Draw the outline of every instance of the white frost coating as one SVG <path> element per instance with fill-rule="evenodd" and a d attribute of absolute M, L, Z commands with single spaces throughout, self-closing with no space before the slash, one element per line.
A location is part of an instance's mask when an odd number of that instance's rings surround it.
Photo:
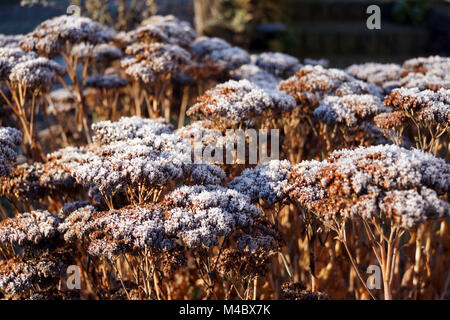
<path fill-rule="evenodd" d="M 135 207 L 129 207 L 118 210 L 112 210 L 98 214 L 94 218 L 92 222 L 93 230 L 98 230 L 103 232 L 114 240 L 119 242 L 124 246 L 143 249 L 144 247 L 167 250 L 172 249 L 176 246 L 174 241 L 168 238 L 165 232 L 164 223 L 165 221 L 163 209 L 151 206 L 143 207 L 137 206 Z"/>
<path fill-rule="evenodd" d="M 304 161 L 292 168 L 292 173 L 290 183 L 285 189 L 291 197 L 303 205 L 327 218 L 337 215 L 346 216 L 359 215 L 366 218 L 378 215 L 385 215 L 408 227 L 430 218 L 440 217 L 449 215 L 449 205 L 445 200 L 439 199 L 437 195 L 448 192 L 450 185 L 450 166 L 443 159 L 437 158 L 430 154 L 415 149 L 409 150 L 395 146 L 382 145 L 367 148 L 361 147 L 354 150 L 342 150 L 333 152 L 327 160 L 321 162 L 315 161 Z M 416 211 L 411 210 L 414 202 Z"/>
<path fill-rule="evenodd" d="M 425 90 L 421 90 L 417 88 L 399 88 L 393 90 L 385 100 L 385 104 L 407 111 L 413 111 L 415 114 L 415 118 L 419 121 L 429 122 L 434 121 L 440 123 L 448 123 L 450 120 L 450 89 L 444 89 L 442 88 L 437 91 Z"/>
<path fill-rule="evenodd" d="M 53 61 L 43 57 L 39 57 L 39 58 L 18 63 L 10 70 L 9 80 L 12 82 L 16 82 L 32 88 L 47 88 L 59 82 L 58 76 L 64 75 L 65 71 L 64 67 Z"/>
<path fill-rule="evenodd" d="M 94 141 L 103 144 L 108 144 L 115 141 L 124 141 L 137 138 L 141 139 L 145 138 L 148 134 L 159 135 L 164 133 L 168 134 L 172 133 L 172 127 L 164 118 L 152 119 L 146 119 L 135 116 L 131 117 L 123 117 L 119 120 L 115 122 L 109 120 L 95 123 L 91 126 L 94 133 Z"/>
<path fill-rule="evenodd" d="M 375 84 L 382 86 L 386 83 L 390 81 L 397 81 L 401 79 L 402 68 L 397 64 L 388 64 L 374 63 L 370 62 L 368 63 L 360 64 L 356 64 L 352 65 L 346 69 L 347 72 L 356 78 Z"/>
<path fill-rule="evenodd" d="M 246 64 L 230 72 L 230 76 L 235 80 L 247 80 L 260 87 L 264 89 L 269 89 L 276 90 L 282 78 L 278 78 L 257 66 L 252 64 Z"/>
<path fill-rule="evenodd" d="M 21 42 L 21 47 L 27 51 L 34 51 L 46 56 L 53 56 L 65 50 L 67 42 L 73 45 L 78 43 L 85 42 L 94 45 L 112 40 L 113 36 L 112 31 L 104 27 L 98 23 L 86 17 L 80 17 L 63 15 L 45 21 L 36 27 L 34 31 L 24 36 Z"/>
<path fill-rule="evenodd" d="M 58 227 L 61 222 L 60 218 L 57 214 L 46 211 L 32 211 L 30 212 L 20 214 L 14 218 L 7 219 L 0 222 L 0 245 L 4 245 L 8 243 L 13 245 L 17 245 L 21 246 L 31 244 L 36 244 L 42 241 L 52 239 L 58 235 Z"/>
<path fill-rule="evenodd" d="M 287 111 L 292 110 L 295 106 L 295 102 L 293 98 L 285 94 L 275 90 L 265 90 L 251 83 L 247 80 L 242 80 L 238 81 L 230 80 L 207 91 L 204 95 L 199 98 L 199 102 L 191 107 L 187 113 L 188 116 L 196 118 L 212 118 L 219 117 L 232 124 L 249 123 L 253 122 L 250 117 L 260 115 L 265 111 L 271 110 L 276 111 Z"/>
<path fill-rule="evenodd" d="M 260 199 L 265 200 L 270 205 L 272 205 L 283 200 L 286 196 L 284 189 L 288 183 L 288 179 L 287 176 L 291 169 L 291 165 L 289 161 L 285 160 L 272 160 L 272 161 L 262 164 L 252 169 L 245 169 L 240 176 L 234 178 L 234 179 L 226 186 L 250 197 L 252 202 L 256 202 Z"/>
<path fill-rule="evenodd" d="M 190 46 L 190 51 L 195 59 L 199 62 L 215 65 L 225 70 L 232 70 L 250 62 L 250 55 L 244 50 L 238 47 L 232 47 L 229 43 L 222 39 L 216 38 L 211 38 L 202 36 L 196 39 Z"/>
<path fill-rule="evenodd" d="M 275 76 L 284 79 L 294 75 L 297 70 L 302 66 L 297 58 L 283 53 L 275 52 L 265 52 L 258 55 L 252 55 L 252 63 Z"/>
<path fill-rule="evenodd" d="M 189 248 L 202 246 L 211 247 L 217 244 L 219 236 L 226 236 L 239 229 L 245 227 L 252 225 L 253 219 L 261 215 L 260 211 L 254 206 L 250 204 L 250 199 L 246 196 L 234 190 L 218 186 L 182 186 L 171 193 L 167 195 L 163 203 L 167 206 L 167 219 L 165 223 L 165 230 L 169 236 L 178 236 Z"/>
<path fill-rule="evenodd" d="M 329 124 L 344 124 L 349 127 L 355 127 L 363 121 L 368 120 L 381 113 L 390 111 L 391 109 L 384 106 L 382 101 L 378 97 L 371 95 L 347 95 L 342 97 L 332 96 L 328 96 L 324 98 L 318 108 L 314 109 L 314 116 Z"/>
<path fill-rule="evenodd" d="M 18 130 L 14 128 L 6 127 L 0 127 L 0 177 L 10 172 L 9 164 L 15 161 L 17 156 L 16 148 L 22 143 L 22 133 Z"/>

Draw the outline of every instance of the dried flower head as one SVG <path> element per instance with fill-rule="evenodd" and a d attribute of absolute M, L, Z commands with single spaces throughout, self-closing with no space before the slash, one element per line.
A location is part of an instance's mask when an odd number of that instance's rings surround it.
<path fill-rule="evenodd" d="M 166 42 L 166 43 L 178 45 L 187 49 L 197 36 L 197 34 L 189 23 L 178 19 L 172 15 L 162 16 L 155 15 L 141 22 L 141 27 L 136 30 L 139 40 L 155 42 Z"/>
<path fill-rule="evenodd" d="M 387 130 L 396 129 L 404 127 L 407 121 L 407 116 L 401 111 L 395 111 L 393 112 L 388 112 L 382 113 L 374 117 L 374 121 L 377 127 L 383 130 Z"/>
<path fill-rule="evenodd" d="M 135 43 L 127 47 L 125 54 L 132 55 L 121 60 L 121 66 L 125 69 L 125 73 L 137 80 L 145 83 L 149 83 L 155 80 L 155 77 L 162 74 L 173 74 L 183 70 L 183 68 L 192 63 L 190 55 L 186 50 L 176 45 L 157 43 L 150 44 L 142 43 Z"/>
<path fill-rule="evenodd" d="M 4 48 L 0 47 L 0 80 L 8 80 L 12 69 L 18 64 L 21 63 L 38 59 L 39 56 L 35 53 L 30 53 L 26 52 L 19 48 L 10 48 L 6 47 Z"/>
<path fill-rule="evenodd" d="M 61 211 L 61 215 L 66 217 L 64 219 L 58 226 L 58 231 L 64 238 L 65 242 L 70 242 L 83 241 L 90 231 L 91 232 L 93 229 L 92 219 L 98 212 L 98 208 L 89 204 L 88 202 L 77 202 L 71 203 L 65 205 Z"/>
<path fill-rule="evenodd" d="M 256 65 L 264 70 L 269 73 L 279 78 L 286 79 L 294 75 L 301 66 L 302 66 L 297 58 L 283 53 L 275 52 L 265 52 L 258 55 L 252 55 L 252 63 Z"/>
<path fill-rule="evenodd" d="M 18 130 L 14 128 L 8 127 L 0 127 L 0 177 L 4 175 L 9 173 L 10 169 L 9 168 L 9 164 L 15 161 L 17 156 L 16 148 L 21 145 L 22 141 L 22 133 Z"/>
<path fill-rule="evenodd" d="M 97 122 L 92 125 L 92 129 L 94 132 L 94 141 L 102 144 L 108 144 L 117 141 L 124 141 L 137 138 L 143 139 L 148 135 L 160 135 L 164 133 L 168 134 L 172 133 L 172 127 L 164 118 L 152 119 L 145 119 L 135 116 L 131 117 L 123 117 L 119 120 L 115 122 L 108 121 Z"/>
<path fill-rule="evenodd" d="M 356 78 L 362 80 L 384 87 L 385 84 L 391 81 L 396 81 L 400 80 L 402 71 L 401 65 L 393 64 L 386 64 L 376 63 L 368 62 L 370 63 L 358 64 L 352 65 L 346 69 L 347 72 Z"/>
<path fill-rule="evenodd" d="M 281 82 L 279 89 L 284 91 L 294 97 L 299 105 L 309 106 L 311 112 L 318 106 L 323 98 L 328 95 L 341 96 L 353 94 L 371 94 L 379 97 L 383 92 L 382 88 L 372 84 L 357 80 L 347 73 L 337 69 L 326 69 L 321 66 L 311 66 L 307 65 L 298 70 L 295 76 Z"/>
<path fill-rule="evenodd" d="M 222 39 L 202 36 L 196 39 L 190 46 L 190 51 L 196 61 L 205 67 L 212 68 L 217 68 L 217 70 L 228 71 L 238 68 L 242 65 L 250 63 L 250 55 L 244 50 L 238 47 L 232 47 L 229 43 Z"/>
<path fill-rule="evenodd" d="M 251 64 L 246 64 L 236 69 L 231 71 L 230 74 L 231 78 L 235 80 L 247 80 L 256 85 L 264 89 L 270 89 L 275 90 L 278 86 L 281 80 L 281 79 L 276 77 L 270 73 L 255 65 Z"/>
<path fill-rule="evenodd" d="M 34 51 L 40 54 L 51 57 L 66 50 L 67 43 L 72 45 L 83 42 L 95 45 L 112 40 L 113 34 L 110 30 L 102 26 L 98 23 L 86 17 L 82 17 L 62 15 L 45 21 L 36 27 L 34 31 L 24 36 L 21 42 L 22 49 L 29 51 Z"/>
<path fill-rule="evenodd" d="M 444 70 L 449 73 L 450 69 L 450 58 L 446 57 L 436 56 L 431 56 L 427 57 L 423 57 L 413 58 L 405 61 L 402 66 L 404 70 L 404 73 L 414 72 L 412 73 L 420 73 L 425 74 L 432 70 L 436 70 L 440 69 Z"/>
<path fill-rule="evenodd" d="M 410 73 L 404 77 L 400 79 L 398 83 L 398 87 L 400 86 L 406 88 L 417 88 L 421 90 L 429 89 L 435 91 L 436 91 L 442 88 L 446 89 L 450 89 L 450 72 L 442 69 L 432 69 L 425 74 L 419 73 Z"/>
<path fill-rule="evenodd" d="M 364 121 L 370 120 L 379 113 L 391 111 L 389 110 L 391 109 L 384 106 L 382 100 L 375 96 L 371 95 L 346 95 L 342 97 L 334 96 L 328 96 L 324 98 L 318 108 L 314 109 L 314 116 L 329 124 L 343 124 L 349 127 L 354 127 Z"/>
<path fill-rule="evenodd" d="M 204 95 L 199 98 L 197 103 L 188 110 L 187 115 L 194 119 L 208 119 L 212 121 L 218 121 L 231 126 L 239 126 L 243 124 L 251 126 L 253 124 L 252 117 L 261 116 L 264 112 L 280 113 L 292 110 L 295 106 L 295 102 L 293 98 L 276 90 L 265 90 L 252 84 L 247 80 L 242 80 L 238 81 L 230 80 L 207 91 Z"/>
<path fill-rule="evenodd" d="M 8 296 L 19 295 L 38 288 L 47 286 L 49 282 L 55 284 L 54 281 L 59 279 L 64 271 L 64 263 L 61 261 L 53 261 L 46 257 L 43 259 L 31 259 L 27 261 L 18 258 L 14 258 L 4 261 L 0 260 L 0 291 L 3 291 Z M 35 283 L 39 285 L 38 287 L 34 287 Z"/>
<path fill-rule="evenodd" d="M 43 57 L 38 58 L 18 63 L 10 70 L 9 80 L 32 88 L 48 88 L 59 82 L 58 77 L 64 75 L 65 71 L 64 67 L 53 61 Z"/>
<path fill-rule="evenodd" d="M 278 250 L 283 241 L 282 240 L 281 236 L 274 226 L 259 217 L 249 229 L 244 232 L 240 233 L 235 236 L 235 240 L 236 244 L 238 250 L 243 251 L 255 252 L 259 250 L 262 250 L 266 252 L 274 251 Z"/>
<path fill-rule="evenodd" d="M 61 222 L 60 218 L 57 214 L 46 211 L 32 211 L 30 212 L 22 213 L 15 217 L 0 222 L 0 246 L 4 246 L 5 244 L 9 244 L 23 246 L 34 244 L 53 239 L 59 235 L 57 228 Z"/>
<path fill-rule="evenodd" d="M 20 42 L 23 37 L 24 36 L 20 34 L 16 35 L 8 35 L 0 34 L 0 48 L 17 48 L 20 46 Z"/>
<path fill-rule="evenodd" d="M 267 251 L 259 250 L 253 252 L 249 251 L 244 251 L 226 248 L 221 254 L 217 264 L 217 269 L 219 273 L 225 276 L 237 277 L 244 279 L 252 279 L 257 276 L 264 276 L 268 275 L 271 258 Z"/>
<path fill-rule="evenodd" d="M 252 202 L 257 202 L 260 200 L 264 200 L 267 204 L 272 205 L 283 200 L 286 196 L 284 189 L 288 182 L 288 178 L 287 177 L 291 169 L 291 165 L 289 161 L 285 160 L 272 160 L 272 161 L 262 164 L 254 168 L 245 169 L 240 176 L 234 178 L 227 186 L 228 187 L 248 196 Z"/>
<path fill-rule="evenodd" d="M 161 250 L 169 250 L 175 248 L 175 242 L 166 236 L 164 224 L 164 211 L 158 207 L 151 204 L 146 206 L 136 206 L 128 207 L 117 210 L 112 210 L 96 214 L 92 219 L 92 230 L 102 232 L 104 236 L 112 239 L 120 243 L 123 248 L 130 248 L 131 250 L 149 248 Z"/>
<path fill-rule="evenodd" d="M 206 184 L 220 182 L 225 176 L 224 172 L 216 166 L 205 163 L 192 164 L 190 144 L 183 139 L 172 134 L 162 133 L 158 135 L 152 134 L 152 130 L 165 130 L 165 128 L 156 126 L 149 119 L 150 126 L 130 128 L 124 132 L 114 133 L 114 128 L 120 129 L 120 125 L 128 125 L 124 122 L 116 126 L 104 126 L 100 136 L 96 140 L 106 139 L 112 143 L 101 145 L 94 144 L 83 150 L 83 155 L 75 150 L 74 161 L 65 166 L 76 179 L 79 184 L 89 188 L 95 187 L 107 199 L 119 194 L 126 198 L 125 194 L 139 202 L 151 200 L 159 191 L 173 182 L 188 179 Z M 123 135 L 135 137 L 127 139 Z M 142 138 L 136 137 L 142 133 Z"/>
<path fill-rule="evenodd" d="M 219 236 L 225 236 L 229 235 L 240 228 L 248 227 L 253 224 L 253 219 L 261 215 L 260 211 L 254 206 L 250 204 L 250 199 L 246 196 L 234 190 L 215 185 L 197 186 L 183 186 L 175 190 L 166 196 L 163 203 L 166 208 L 166 219 L 165 228 L 168 235 L 180 238 L 187 247 L 197 247 L 203 245 L 207 247 L 211 247 L 217 244 Z"/>
<path fill-rule="evenodd" d="M 364 218 L 381 217 L 391 218 L 404 227 L 412 227 L 428 219 L 450 215 L 450 205 L 436 195 L 448 192 L 450 185 L 450 166 L 442 159 L 437 158 L 430 154 L 417 150 L 409 150 L 391 145 L 381 145 L 367 148 L 363 147 L 353 150 L 334 151 L 327 160 L 321 162 L 315 161 L 305 161 L 293 167 L 289 184 L 285 189 L 299 204 L 318 214 L 322 219 L 359 216 Z M 409 201 L 416 204 L 416 210 L 411 210 L 409 206 L 403 206 Z"/>

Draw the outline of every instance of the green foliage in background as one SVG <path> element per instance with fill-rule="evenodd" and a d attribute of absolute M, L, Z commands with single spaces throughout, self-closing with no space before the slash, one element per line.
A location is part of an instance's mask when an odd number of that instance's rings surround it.
<path fill-rule="evenodd" d="M 394 17 L 398 22 L 402 23 L 406 23 L 419 24 L 423 23 L 430 8 L 433 1 L 425 0 L 400 0 L 395 3 L 393 10 Z"/>

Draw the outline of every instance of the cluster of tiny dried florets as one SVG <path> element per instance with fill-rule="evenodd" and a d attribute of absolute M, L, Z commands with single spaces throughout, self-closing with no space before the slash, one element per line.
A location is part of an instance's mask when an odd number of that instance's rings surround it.
<path fill-rule="evenodd" d="M 390 109 L 385 107 L 381 99 L 376 96 L 370 95 L 346 95 L 341 97 L 337 96 L 327 96 L 314 111 L 314 116 L 321 119 L 323 121 L 328 124 L 343 124 L 349 127 L 354 127 L 364 121 L 370 120 L 375 116 L 383 112 L 390 111 Z"/>
<path fill-rule="evenodd" d="M 293 200 L 317 214 L 324 219 L 336 219 L 340 217 L 360 217 L 364 219 L 370 219 L 374 217 L 388 218 L 405 227 L 413 227 L 429 219 L 444 217 L 450 214 L 450 207 L 448 202 L 439 198 L 440 194 L 448 192 L 450 184 L 450 166 L 443 160 L 418 150 L 408 150 L 400 147 L 383 145 L 366 148 L 362 147 L 355 150 L 343 150 L 332 153 L 327 160 L 321 162 L 317 161 L 305 161 L 293 167 L 290 182 L 285 189 Z"/>
<path fill-rule="evenodd" d="M 299 69 L 294 76 L 280 83 L 279 89 L 286 92 L 294 97 L 298 104 L 312 109 L 311 112 L 317 107 L 324 97 L 329 95 L 342 96 L 352 94 L 370 94 L 378 96 L 382 93 L 382 89 L 374 85 L 356 79 L 344 71 L 336 69 L 326 69 L 319 65 L 315 66 L 308 65 Z"/>
<path fill-rule="evenodd" d="M 245 169 L 240 176 L 233 179 L 228 185 L 228 187 L 248 196 L 252 202 L 264 201 L 271 206 L 279 202 L 283 201 L 286 196 L 284 189 L 288 182 L 288 175 L 291 169 L 291 163 L 286 160 L 273 160 L 251 169 Z"/>
<path fill-rule="evenodd" d="M 223 236 L 228 236 L 240 228 L 250 227 L 255 219 L 261 215 L 260 211 L 250 203 L 250 198 L 234 190 L 215 185 L 208 185 L 204 186 L 196 185 L 194 186 L 184 186 L 179 188 L 168 194 L 162 202 L 167 209 L 166 214 L 166 231 L 169 236 L 176 236 L 180 238 L 186 246 L 192 248 L 202 246 L 211 247 L 218 244 L 218 237 Z"/>
<path fill-rule="evenodd" d="M 36 260 L 31 258 L 27 261 L 17 258 L 13 258 L 8 260 L 0 261 L 0 291 L 3 291 L 7 297 L 27 297 L 27 293 L 36 289 L 36 284 L 40 290 L 49 286 L 55 286 L 65 272 L 65 264 L 61 261 L 56 261 L 49 258 Z"/>
<path fill-rule="evenodd" d="M 448 128 L 450 121 L 450 90 L 442 88 L 436 91 L 427 90 L 421 90 L 417 88 L 399 88 L 393 90 L 390 94 L 385 97 L 385 105 L 393 108 L 393 111 L 380 114 L 374 118 L 376 125 L 388 136 L 398 144 L 402 141 L 401 137 L 404 130 L 417 130 L 412 135 L 418 148 L 424 150 L 437 154 L 442 147 L 446 147 L 440 142 L 443 140 L 448 142 L 448 138 L 444 135 L 448 132 Z"/>
<path fill-rule="evenodd" d="M 403 70 L 400 65 L 391 63 L 387 64 L 377 63 L 365 63 L 357 65 L 359 64 L 352 65 L 346 69 L 348 73 L 358 79 L 366 81 L 380 86 L 384 88 L 388 93 L 391 89 L 399 86 L 399 80 L 401 79 Z"/>
<path fill-rule="evenodd" d="M 294 75 L 302 66 L 297 58 L 286 54 L 275 52 L 277 53 L 269 52 L 265 52 L 258 55 L 252 55 L 252 63 L 267 72 L 277 77 L 282 79 L 286 79 Z"/>
<path fill-rule="evenodd" d="M 250 55 L 244 50 L 238 47 L 234 47 L 224 40 L 219 38 L 211 38 L 202 36 L 192 42 L 189 49 L 194 59 L 198 64 L 194 68 L 198 72 L 197 76 L 203 74 L 204 78 L 213 75 L 208 73 L 215 73 L 228 72 L 250 62 Z"/>
<path fill-rule="evenodd" d="M 97 190 L 109 201 L 116 195 L 120 195 L 138 202 L 155 201 L 166 186 L 170 186 L 172 182 L 184 180 L 207 184 L 218 184 L 224 179 L 224 172 L 218 167 L 205 163 L 191 163 L 191 150 L 189 142 L 171 133 L 170 127 L 164 121 L 146 120 L 135 117 L 133 118 L 123 118 L 115 124 L 108 121 L 99 123 L 94 126 L 96 144 L 81 148 L 65 148 L 49 156 L 50 163 L 56 163 L 76 179 L 79 185 Z M 108 204 L 112 207 L 112 203 Z"/>
<path fill-rule="evenodd" d="M 290 96 L 274 90 L 266 90 L 259 87 L 246 80 L 237 81 L 231 80 L 221 84 L 206 92 L 203 96 L 199 97 L 198 102 L 188 110 L 187 115 L 194 119 L 208 119 L 222 124 L 226 128 L 237 128 L 244 125 L 250 126 L 254 126 L 254 119 L 269 114 L 275 115 L 292 110 L 295 106 L 295 101 Z"/>
<path fill-rule="evenodd" d="M 450 57 L 431 56 L 429 57 L 421 57 L 408 60 L 403 63 L 403 68 L 402 77 L 399 84 L 403 87 L 412 88 L 418 88 L 421 90 L 429 89 L 435 91 L 441 88 L 450 89 Z"/>
<path fill-rule="evenodd" d="M 69 45 L 69 51 L 72 45 L 84 42 L 95 45 L 112 40 L 113 35 L 112 32 L 98 23 L 88 18 L 82 17 L 63 15 L 47 20 L 42 23 L 32 32 L 24 36 L 21 42 L 21 47 L 27 51 L 33 51 L 46 56 L 52 57 L 60 53 L 68 50 L 67 46 Z"/>
<path fill-rule="evenodd" d="M 13 84 L 19 84 L 23 86 L 27 86 L 33 88 L 48 88 L 57 83 L 58 81 L 58 76 L 62 76 L 65 72 L 65 70 L 62 66 L 55 62 L 46 58 L 38 56 L 34 53 L 28 53 L 18 48 L 0 48 L 0 74 L 2 79 L 10 82 Z"/>
<path fill-rule="evenodd" d="M 17 156 L 17 150 L 16 152 L 17 147 L 21 145 L 22 141 L 22 133 L 15 128 L 5 127 L 0 127 L 0 177 L 8 173 L 9 173 L 9 164 L 15 161 Z"/>

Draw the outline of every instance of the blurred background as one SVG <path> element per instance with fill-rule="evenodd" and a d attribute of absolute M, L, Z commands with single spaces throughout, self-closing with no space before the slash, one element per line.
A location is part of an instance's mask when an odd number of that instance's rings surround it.
<path fill-rule="evenodd" d="M 86 0 L 57 1 L 47 0 L 0 0 L 0 33 L 9 34 L 27 33 L 45 19 L 66 13 L 67 7 L 71 4 L 79 5 L 82 9 L 81 14 L 92 18 L 117 30 L 128 30 L 133 28 L 143 19 L 153 14 L 172 14 L 193 24 L 199 34 L 221 37 L 252 52 L 279 51 L 293 55 L 299 58 L 328 59 L 332 67 L 344 67 L 351 64 L 369 61 L 380 62 L 401 62 L 412 57 L 438 54 L 448 56 L 450 49 L 450 1 L 436 0 Z M 377 4 L 381 10 L 381 30 L 369 30 L 366 25 L 366 21 L 369 16 L 366 12 L 368 5 Z"/>

